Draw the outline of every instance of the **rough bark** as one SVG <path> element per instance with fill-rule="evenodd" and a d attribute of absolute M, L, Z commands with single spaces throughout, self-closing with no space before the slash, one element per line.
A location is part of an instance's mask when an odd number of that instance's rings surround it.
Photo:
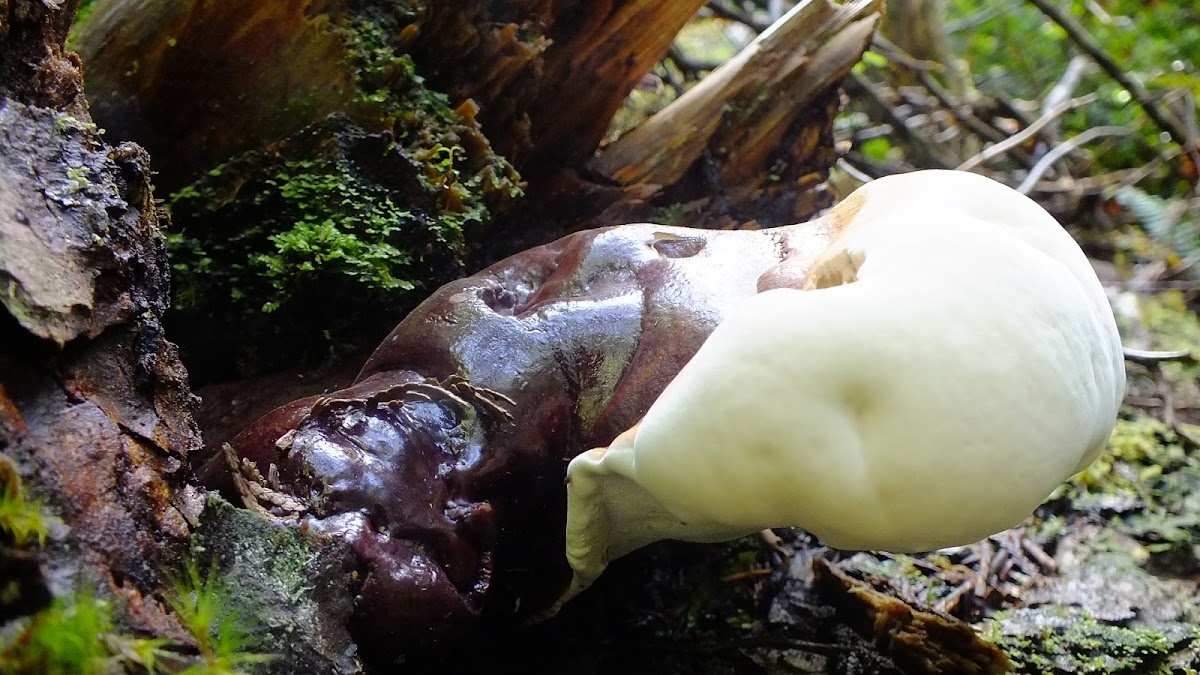
<path fill-rule="evenodd" d="M 0 97 L 16 100 L 77 115 L 86 110 L 78 57 L 64 49 L 63 42 L 71 23 L 78 0 L 42 3 L 14 0 L 0 4 L 0 39 L 4 46 L 0 53 Z"/>
<path fill-rule="evenodd" d="M 82 53 L 97 121 L 114 137 L 139 141 L 158 159 L 159 186 L 179 191 L 169 198 L 181 248 L 177 320 L 171 321 L 188 364 L 206 381 L 282 369 L 303 360 L 318 362 L 330 354 L 364 349 L 432 289 L 472 269 L 481 248 L 499 257 L 515 252 L 521 243 L 490 226 L 508 210 L 541 244 L 557 235 L 538 221 L 519 217 L 520 185 L 585 161 L 595 149 L 614 110 L 703 2 L 468 0 L 453 2 L 340 1 L 308 2 L 99 0 L 72 42 Z M 382 241 L 398 253 L 384 259 L 415 261 L 388 272 L 401 281 L 381 297 L 374 273 L 326 273 L 319 263 L 306 281 L 279 281 L 278 272 L 265 270 L 260 254 L 275 255 L 274 236 L 293 231 L 298 239 L 313 238 L 310 204 L 295 204 L 288 183 L 301 173 L 314 179 L 302 189 L 326 191 L 317 202 L 339 204 L 350 191 L 355 202 L 398 205 L 381 224 L 340 212 L 315 219 L 361 240 Z M 346 136 L 367 138 L 389 156 L 390 166 L 383 180 L 373 169 L 377 153 L 341 152 Z M 381 323 L 343 331 L 364 316 L 382 317 Z M 276 269 L 296 270 L 305 261 L 286 261 Z M 232 346 L 223 337 L 231 332 L 245 337 Z M 339 304 L 313 294 L 348 298 Z M 275 308 L 264 323 L 263 306 Z"/>
<path fill-rule="evenodd" d="M 7 5 L 6 40 L 0 44 L 0 87 L 6 96 L 0 105 L 0 302 L 4 308 L 0 325 L 0 449 L 14 464 L 25 489 L 44 500 L 64 526 L 52 528 L 45 550 L 38 554 L 41 573 L 55 595 L 94 583 L 123 598 L 129 625 L 158 634 L 178 634 L 158 602 L 145 597 L 162 583 L 162 571 L 185 547 L 198 505 L 184 485 L 188 454 L 199 447 L 199 434 L 189 412 L 194 404 L 183 368 L 160 326 L 167 303 L 167 263 L 152 196 L 147 155 L 135 145 L 105 146 L 87 117 L 77 60 L 61 48 L 76 3 L 53 7 L 49 3 L 16 1 Z"/>
<path fill-rule="evenodd" d="M 67 606 L 92 596 L 109 603 L 121 635 L 168 638 L 183 667 L 194 658 L 195 639 L 162 600 L 174 593 L 168 578 L 189 560 L 204 568 L 211 559 L 234 574 L 232 603 L 264 623 L 259 632 L 272 640 L 265 650 L 283 656 L 267 672 L 353 672 L 358 668 L 345 626 L 351 573 L 343 549 L 304 539 L 297 531 L 262 532 L 265 523 L 246 523 L 226 505 L 207 501 L 202 489 L 189 484 L 189 456 L 202 445 L 192 414 L 197 402 L 175 348 L 165 337 L 161 321 L 168 306 L 169 267 L 146 152 L 132 142 L 108 147 L 86 113 L 77 58 L 63 51 L 63 40 L 76 5 L 18 1 L 5 5 L 0 59 L 0 227 L 0 489 L 35 499 L 50 518 L 44 542 L 20 541 L 10 532 L 0 530 L 0 568 L 7 586 L 0 610 L 7 640 L 0 647 L 0 662 L 19 661 L 25 633 L 39 625 L 25 618 L 59 597 Z M 283 563 L 312 586 L 286 587 Z M 103 641 L 113 636 L 83 633 L 74 639 Z"/>
<path fill-rule="evenodd" d="M 101 0 L 78 34 L 77 45 L 85 61 L 97 118 L 118 138 L 138 140 L 156 157 L 171 157 L 167 184 L 242 151 L 257 148 L 287 136 L 333 112 L 359 111 L 359 122 L 371 123 L 369 107 L 358 100 L 348 32 L 367 24 L 382 27 L 392 48 L 412 54 L 420 72 L 450 96 L 454 107 L 471 98 L 480 107 L 479 117 L 498 151 L 521 168 L 577 163 L 588 157 L 605 132 L 608 120 L 643 74 L 664 54 L 678 30 L 704 1 L 610 0 L 589 3 L 572 0 L 466 0 L 458 2 L 263 1 L 162 3 L 151 0 Z"/>
<path fill-rule="evenodd" d="M 704 5 L 703 0 L 604 0 L 600 2 L 581 2 L 577 0 L 470 0 L 466 2 L 432 2 L 419 50 L 421 63 L 429 65 L 432 78 L 442 83 L 453 99 L 473 98 L 481 104 L 484 123 L 499 150 L 523 168 L 575 166 L 590 156 L 605 133 L 610 118 L 643 75 L 661 58 L 682 26 Z M 443 35 L 455 36 L 447 42 Z"/>

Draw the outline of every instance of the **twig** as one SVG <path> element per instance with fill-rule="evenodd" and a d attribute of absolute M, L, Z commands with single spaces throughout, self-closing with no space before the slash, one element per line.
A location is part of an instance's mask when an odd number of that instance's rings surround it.
<path fill-rule="evenodd" d="M 663 78 L 670 87 L 675 91 L 676 97 L 681 96 L 685 90 L 684 80 L 677 76 L 672 68 L 668 66 L 668 60 L 677 68 L 685 80 L 687 76 L 687 72 L 679 64 L 675 59 L 670 50 L 659 67 L 663 74 Z"/>
<path fill-rule="evenodd" d="M 698 654 L 713 654 L 733 650 L 760 648 L 791 649 L 827 654 L 834 654 L 846 651 L 848 647 L 844 645 L 818 642 L 792 638 L 785 636 L 763 635 L 763 636 L 734 639 L 722 642 L 709 642 L 663 639 L 612 643 L 609 648 L 633 651 L 672 652 Z"/>
<path fill-rule="evenodd" d="M 1028 195 L 1045 172 L 1056 162 L 1077 148 L 1098 138 L 1109 136 L 1120 136 L 1132 134 L 1132 130 L 1126 127 L 1110 126 L 1102 126 L 1088 129 L 1055 147 L 1036 163 L 1025 179 L 1017 189 L 1021 194 Z"/>
<path fill-rule="evenodd" d="M 974 595 L 979 598 L 985 597 L 988 589 L 988 581 L 993 563 L 992 549 L 990 541 L 986 539 L 979 543 L 979 571 L 978 575 L 974 581 Z"/>
<path fill-rule="evenodd" d="M 714 16 L 746 25 L 757 33 L 763 33 L 771 24 L 757 21 L 751 16 L 739 10 L 727 6 L 720 2 L 714 1 L 709 1 L 706 6 L 711 11 Z"/>
<path fill-rule="evenodd" d="M 1048 572 L 1053 572 L 1057 570 L 1057 564 L 1053 558 L 1045 552 L 1039 544 L 1032 539 L 1026 536 L 1021 536 L 1020 540 L 1021 546 L 1029 555 L 1033 557 L 1042 568 Z"/>
<path fill-rule="evenodd" d="M 1011 558 L 1012 565 L 1020 569 L 1024 574 L 1032 576 L 1040 573 L 1040 566 L 1030 559 L 1025 553 L 1021 543 L 1021 534 L 1011 530 L 992 537 L 994 541 L 1008 553 Z"/>
<path fill-rule="evenodd" d="M 1126 360 L 1145 365 L 1154 364 L 1165 361 L 1195 361 L 1189 350 L 1155 351 L 1139 349 L 1131 347 L 1123 347 L 1123 353 Z"/>
<path fill-rule="evenodd" d="M 946 26 L 947 33 L 952 34 L 964 30 L 972 29 L 989 21 L 999 14 L 999 10 L 994 7 L 987 7 L 955 21 L 948 22 Z"/>
<path fill-rule="evenodd" d="M 900 47 L 880 33 L 876 32 L 872 39 L 872 46 L 885 54 L 888 59 L 914 71 L 934 71 L 939 72 L 945 70 L 944 65 L 939 62 L 919 59 L 909 54 Z"/>
<path fill-rule="evenodd" d="M 873 178 L 862 171 L 844 158 L 839 158 L 836 163 L 836 167 L 843 171 L 856 181 L 862 184 L 870 183 Z"/>
<path fill-rule="evenodd" d="M 710 71 L 715 69 L 721 65 L 721 62 L 714 61 L 710 62 L 699 62 L 689 57 L 680 50 L 676 45 L 672 45 L 668 51 L 668 55 L 675 63 L 680 70 L 698 80 L 700 71 Z"/>
<path fill-rule="evenodd" d="M 874 108 L 876 112 L 892 125 L 894 131 L 912 143 L 910 151 L 920 163 L 933 168 L 950 168 L 954 165 L 949 159 L 914 132 L 876 90 L 871 82 L 860 74 L 852 71 L 844 82 L 844 86 L 852 95 L 863 94 L 864 103 Z"/>
<path fill-rule="evenodd" d="M 926 71 L 916 71 L 919 80 L 953 117 L 975 134 L 988 141 L 999 142 L 1003 139 L 1003 134 L 976 117 L 968 105 L 955 101 L 947 91 Z"/>
<path fill-rule="evenodd" d="M 731 573 L 721 578 L 722 582 L 730 583 L 750 579 L 754 579 L 765 576 L 768 576 L 775 571 L 771 568 L 760 568 Z"/>
<path fill-rule="evenodd" d="M 1139 408 L 1159 408 L 1163 407 L 1164 403 L 1161 398 L 1150 396 L 1141 396 L 1127 395 L 1124 400 L 1126 404 Z M 1185 411 L 1189 412 L 1200 411 L 1200 405 L 1179 403 L 1175 406 L 1177 410 Z"/>
<path fill-rule="evenodd" d="M 1050 0 L 1028 0 L 1065 31 L 1071 39 L 1120 85 L 1126 89 L 1151 120 L 1163 130 L 1189 154 L 1196 165 L 1200 167 L 1200 151 L 1197 147 L 1196 139 L 1190 138 L 1182 126 L 1158 106 L 1141 83 L 1127 74 L 1108 53 L 1083 27 L 1075 18 L 1062 10 Z"/>
<path fill-rule="evenodd" d="M 967 581 L 960 584 L 949 594 L 940 600 L 934 605 L 933 609 L 937 612 L 944 614 L 951 614 L 959 605 L 964 595 L 972 590 L 972 581 Z"/>
<path fill-rule="evenodd" d="M 1156 157 L 1140 168 L 1119 170 L 1095 176 L 1062 179 L 1051 182 L 1040 182 L 1035 189 L 1042 193 L 1070 192 L 1080 196 L 1104 192 L 1116 184 L 1127 185 L 1133 185 L 1144 179 L 1163 165 L 1166 161 L 1160 157 Z M 1170 159 L 1178 154 L 1178 148 L 1170 154 Z"/>
<path fill-rule="evenodd" d="M 882 35 L 878 33 L 873 37 L 873 45 L 877 45 L 890 52 L 895 61 L 914 71 L 922 84 L 944 108 L 961 124 L 977 135 L 989 141 L 998 142 L 1003 138 L 1002 133 L 976 116 L 968 104 L 954 100 L 953 96 L 931 75 L 931 71 L 945 71 L 944 64 L 932 61 L 923 61 L 914 57 Z"/>
<path fill-rule="evenodd" d="M 1017 119 L 1019 123 L 1025 126 L 1029 126 L 1033 123 L 1034 119 L 1032 112 L 1018 105 L 1016 101 L 1008 97 L 1001 95 L 996 95 L 993 99 L 994 104 L 1005 114 L 1010 117 Z"/>
<path fill-rule="evenodd" d="M 987 148 L 958 166 L 957 170 L 968 171 L 998 155 L 1002 154 L 1024 142 L 1053 120 L 1072 109 L 1093 102 L 1096 98 L 1096 94 L 1089 94 L 1059 104 L 1046 112 L 1040 117 L 1023 130 Z"/>
<path fill-rule="evenodd" d="M 1163 406 L 1160 410 L 1160 415 L 1164 423 L 1174 428 L 1177 426 L 1177 419 L 1174 393 L 1162 367 L 1162 361 L 1155 361 L 1150 365 L 1159 395 L 1163 402 Z"/>
<path fill-rule="evenodd" d="M 1071 99 L 1091 63 L 1082 55 L 1077 55 L 1072 58 L 1063 74 L 1047 94 L 1042 104 L 1041 111 L 1043 115 Z"/>

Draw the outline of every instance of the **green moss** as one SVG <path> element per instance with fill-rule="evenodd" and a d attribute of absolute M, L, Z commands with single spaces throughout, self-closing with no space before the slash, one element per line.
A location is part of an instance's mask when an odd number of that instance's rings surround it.
<path fill-rule="evenodd" d="M 262 161 L 248 171 L 234 165 L 226 166 L 172 196 L 170 206 L 177 228 L 167 236 L 174 277 L 173 305 L 178 314 L 196 321 L 213 321 L 245 339 L 235 357 L 250 368 L 272 365 L 270 355 L 252 347 L 266 343 L 270 352 L 286 355 L 309 351 L 316 360 L 337 352 L 337 348 L 360 349 L 380 337 L 379 327 L 359 322 L 365 317 L 382 317 L 390 323 L 431 282 L 441 282 L 459 272 L 466 247 L 462 219 L 447 217 L 432 207 L 429 192 L 417 191 L 403 207 L 397 202 L 403 195 L 364 175 L 344 155 L 314 160 Z M 400 170 L 409 163 L 396 157 Z"/>
<path fill-rule="evenodd" d="M 684 574 L 689 580 L 683 587 L 671 589 L 680 596 L 667 603 L 663 611 L 652 623 L 659 636 L 677 639 L 704 639 L 727 635 L 731 629 L 742 634 L 762 630 L 763 624 L 760 608 L 755 601 L 754 584 L 758 571 L 771 567 L 758 537 L 746 537 L 726 544 L 709 559 L 696 561 L 695 566 L 684 569 Z"/>
<path fill-rule="evenodd" d="M 1185 298 L 1181 292 L 1167 292 L 1154 295 L 1146 299 L 1142 307 L 1142 317 L 1144 325 L 1154 338 L 1156 348 L 1172 350 L 1183 349 L 1190 351 L 1193 357 L 1200 358 L 1200 317 L 1188 309 Z M 1194 364 L 1191 372 L 1195 372 Z"/>
<path fill-rule="evenodd" d="M 387 31 L 370 22 L 358 21 L 342 28 L 347 38 L 346 66 L 352 70 L 356 90 L 345 111 L 267 149 L 244 154 L 211 169 L 168 199 L 174 227 L 167 238 L 174 274 L 174 328 L 190 368 L 200 379 L 249 374 L 365 349 L 375 343 L 400 316 L 435 287 L 463 273 L 472 248 L 498 210 L 522 194 L 518 175 L 505 159 L 493 153 L 472 116 L 455 110 L 446 96 L 427 87 L 410 57 L 391 48 Z M 240 338 L 230 354 L 225 344 L 232 333 Z"/>
<path fill-rule="evenodd" d="M 58 114 L 55 118 L 55 128 L 56 132 L 66 135 L 78 132 L 93 132 L 97 131 L 96 124 L 89 122 L 85 123 L 70 115 L 62 114 Z"/>
<path fill-rule="evenodd" d="M 81 0 L 76 11 L 67 41 L 68 48 L 75 49 L 76 37 L 79 29 L 86 21 L 95 8 L 96 0 Z"/>
<path fill-rule="evenodd" d="M 36 544 L 39 548 L 45 545 L 50 519 L 39 501 L 28 499 L 15 473 L 9 474 L 0 470 L 0 481 L 3 485 L 0 492 L 0 543 L 9 543 L 16 548 L 25 548 Z"/>
<path fill-rule="evenodd" d="M 90 674 L 121 672 L 156 672 L 165 661 L 172 665 L 171 671 L 196 675 L 234 675 L 245 666 L 268 661 L 270 656 L 245 651 L 251 641 L 245 621 L 229 609 L 232 604 L 225 583 L 211 566 L 207 575 L 202 575 L 195 561 L 188 561 L 183 571 L 174 577 L 172 586 L 163 596 L 197 646 L 198 656 L 184 655 L 181 645 L 166 639 L 128 635 L 116 620 L 112 601 L 98 598 L 87 588 L 55 599 L 49 607 L 30 618 L 7 644 L 0 644 L 0 672 L 31 675 Z"/>
<path fill-rule="evenodd" d="M 506 159 L 491 152 L 473 117 L 463 117 L 452 105 L 448 96 L 427 86 L 410 56 L 394 50 L 383 27 L 370 21 L 356 20 L 343 27 L 348 47 L 346 59 L 354 74 L 358 118 L 372 117 L 385 128 L 395 133 L 398 143 L 425 165 L 421 177 L 429 187 L 446 191 L 444 202 L 445 212 L 463 214 L 463 218 L 486 219 L 489 204 L 521 197 L 522 189 L 519 177 Z"/>
<path fill-rule="evenodd" d="M 0 645 L 0 672 L 31 675 L 86 675 L 119 672 L 156 672 L 161 662 L 167 658 L 178 662 L 178 657 L 167 650 L 170 640 L 139 637 L 123 633 L 115 621 L 112 602 L 98 598 L 89 591 L 81 590 L 70 595 L 55 599 L 51 606 L 32 617 L 7 645 Z"/>
<path fill-rule="evenodd" d="M 1148 483 L 1162 474 L 1163 470 L 1179 466 L 1187 462 L 1187 456 L 1174 431 L 1155 418 L 1139 414 L 1118 419 L 1105 452 L 1084 471 L 1072 479 L 1072 484 L 1084 491 L 1095 493 L 1126 492 L 1136 496 L 1149 490 Z"/>
<path fill-rule="evenodd" d="M 223 589 L 222 608 L 240 617 L 254 618 L 254 649 L 267 648 L 279 657 L 257 668 L 260 673 L 356 672 L 354 649 L 347 629 L 354 606 L 352 574 L 358 563 L 342 546 L 329 545 L 328 538 L 309 538 L 301 528 L 269 521 L 245 509 L 237 508 L 217 497 L 209 497 L 192 543 L 193 558 L 215 561 Z"/>
<path fill-rule="evenodd" d="M 82 593 L 70 598 L 58 599 L 47 609 L 34 616 L 29 625 L 0 655 L 0 670 L 12 673 L 77 673 L 86 674 L 107 672 L 111 655 L 104 642 L 104 636 L 114 629 L 110 605 L 87 594 Z"/>
<path fill-rule="evenodd" d="M 685 212 L 685 205 L 677 203 L 663 206 L 656 209 L 655 214 L 651 220 L 653 222 L 665 225 L 682 225 Z"/>
<path fill-rule="evenodd" d="M 216 565 L 211 565 L 206 575 L 201 574 L 199 566 L 193 561 L 189 561 L 182 572 L 172 577 L 174 592 L 168 598 L 168 603 L 181 622 L 195 640 L 199 653 L 198 661 L 183 672 L 189 675 L 220 675 L 237 673 L 244 666 L 270 661 L 273 656 L 247 651 L 247 647 L 253 643 L 245 620 L 234 609 L 226 584 L 218 575 Z"/>
<path fill-rule="evenodd" d="M 397 248 L 407 230 L 429 227 L 410 211 L 398 208 L 384 189 L 358 180 L 345 159 L 286 163 L 263 182 L 259 193 L 249 197 L 255 204 L 272 204 L 277 219 L 238 231 L 228 244 L 247 253 L 243 263 L 233 265 L 226 272 L 230 299 L 247 311 L 273 312 L 287 302 L 294 289 L 326 282 L 330 277 L 350 280 L 353 287 L 366 293 L 413 289 L 413 256 Z M 205 280 L 194 276 L 215 274 L 212 256 L 203 242 L 176 234 L 171 241 L 180 286 L 176 298 L 177 307 L 188 308 L 200 301 L 198 286 Z M 461 232 L 433 230 L 432 238 L 452 248 L 461 245 Z M 174 195 L 174 206 L 202 197 L 194 187 Z M 265 290 L 268 297 L 260 307 L 251 296 L 261 296 Z"/>
<path fill-rule="evenodd" d="M 1182 552 L 1192 556 L 1200 534 L 1200 461 L 1190 445 L 1174 430 L 1157 419 L 1142 414 L 1128 413 L 1118 420 L 1106 450 L 1092 465 L 1057 490 L 1052 498 L 1068 500 L 1073 509 L 1086 512 L 1104 511 L 1117 513 L 1110 522 L 1112 527 L 1132 535 L 1151 553 L 1167 553 Z"/>
<path fill-rule="evenodd" d="M 985 622 L 981 637 L 998 645 L 1008 656 L 1017 671 L 1023 673 L 1170 673 L 1166 661 L 1177 649 L 1180 641 L 1153 630 L 1123 627 L 1099 622 L 1092 615 L 1072 616 L 1064 611 L 1057 617 L 1040 614 L 1035 615 L 1016 612 L 1002 612 Z"/>

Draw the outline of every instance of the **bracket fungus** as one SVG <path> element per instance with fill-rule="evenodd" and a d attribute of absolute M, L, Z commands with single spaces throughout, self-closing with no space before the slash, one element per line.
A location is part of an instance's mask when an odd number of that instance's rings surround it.
<path fill-rule="evenodd" d="M 538 616 L 592 583 L 611 559 L 657 539 L 723 540 L 777 524 L 807 527 L 835 547 L 915 550 L 973 541 L 1022 519 L 1064 478 L 1090 461 L 1110 433 L 1123 388 L 1123 356 L 1105 295 L 1079 248 L 1051 217 L 1026 198 L 979 175 L 925 172 L 877 180 L 816 221 L 760 231 L 715 231 L 637 224 L 579 232 L 511 257 L 437 290 L 385 338 L 351 387 L 286 404 L 245 428 L 201 472 L 207 482 L 260 512 L 345 543 L 361 563 L 355 602 L 355 633 L 362 649 L 397 652 L 463 636 L 476 625 Z"/>
<path fill-rule="evenodd" d="M 563 555 L 566 514 L 566 461 L 587 449 L 607 443 L 639 419 L 730 310 L 762 290 L 804 278 L 833 234 L 818 223 L 760 231 L 717 231 L 635 224 L 580 232 L 512 256 L 476 274 L 440 287 L 385 338 L 351 387 L 283 405 L 245 428 L 200 471 L 205 482 L 258 511 L 347 544 L 361 564 L 355 603 L 355 634 L 363 650 L 402 651 L 461 636 L 480 623 L 506 624 L 545 612 L 569 585 L 572 573 Z"/>
<path fill-rule="evenodd" d="M 568 464 L 567 557 L 575 576 L 562 602 L 587 588 L 613 559 L 659 539 L 720 542 L 779 525 L 805 527 L 832 547 L 913 552 L 966 544 L 1015 525 L 1029 515 L 1059 483 L 1087 466 L 1105 446 L 1123 396 L 1125 372 L 1119 335 L 1105 293 L 1082 250 L 1054 218 L 1025 196 L 980 175 L 947 171 L 925 171 L 879 179 L 854 192 L 823 219 L 835 236 L 810 273 L 790 277 L 793 283 L 752 295 L 734 307 L 638 422 L 606 446 L 581 453 Z"/>

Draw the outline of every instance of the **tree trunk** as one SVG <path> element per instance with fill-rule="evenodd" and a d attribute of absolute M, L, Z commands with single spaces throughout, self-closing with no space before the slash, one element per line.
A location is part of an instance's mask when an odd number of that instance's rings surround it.
<path fill-rule="evenodd" d="M 169 578 L 191 561 L 203 570 L 216 558 L 241 575 L 226 582 L 235 592 L 218 599 L 218 608 L 237 607 L 265 623 L 258 632 L 280 658 L 266 668 L 278 672 L 353 672 L 357 668 L 345 624 L 350 605 L 348 557 L 215 502 L 207 502 L 203 489 L 188 483 L 190 455 L 200 448 L 200 435 L 191 415 L 196 403 L 176 350 L 163 334 L 162 319 L 167 309 L 169 269 L 145 151 L 132 143 L 107 146 L 88 116 L 77 58 L 62 47 L 76 4 L 14 0 L 0 18 L 0 236 L 0 492 L 6 507 L 0 519 L 0 577 L 6 586 L 0 609 L 6 637 L 0 644 L 0 670 L 7 672 L 75 672 L 96 667 L 94 662 L 53 663 L 32 645 L 76 640 L 81 649 L 119 668 L 145 665 L 120 647 L 146 637 L 169 639 L 167 662 L 181 668 L 200 660 L 195 648 L 217 625 L 190 627 L 162 601 L 180 595 Z M 96 622 L 61 625 L 28 617 L 53 601 L 69 616 L 97 616 Z M 280 588 L 278 567 L 284 559 L 315 587 Z"/>
<path fill-rule="evenodd" d="M 604 133 L 609 119 L 636 83 L 666 51 L 677 32 L 704 1 L 610 0 L 589 3 L 570 0 L 489 0 L 385 2 L 300 1 L 162 2 L 155 0 L 99 0 L 74 41 L 86 64 L 88 83 L 97 118 L 118 138 L 137 140 L 163 161 L 168 187 L 239 152 L 273 143 L 334 112 L 347 112 L 369 129 L 381 128 L 382 122 L 357 90 L 364 73 L 356 70 L 355 50 L 386 48 L 411 55 L 420 74 L 449 96 L 452 107 L 472 99 L 492 145 L 520 169 L 578 163 L 589 156 Z M 361 45 L 365 27 L 380 30 L 381 44 Z M 391 86 L 407 85 L 392 75 Z"/>
<path fill-rule="evenodd" d="M 163 583 L 162 571 L 183 552 L 200 507 L 196 490 L 184 487 L 188 456 L 201 444 L 191 413 L 195 401 L 175 349 L 165 338 L 160 321 L 167 306 L 168 267 L 149 181 L 148 156 L 135 145 L 106 146 L 88 117 L 77 58 L 62 49 L 75 5 L 18 0 L 5 6 L 0 47 L 0 136 L 0 277 L 5 291 L 0 296 L 0 449 L 16 473 L 7 486 L 42 500 L 63 526 L 50 526 L 44 547 L 31 546 L 23 553 L 35 556 L 40 573 L 21 592 L 48 598 L 37 586 L 42 583 L 55 595 L 70 595 L 76 586 L 120 597 L 128 626 L 157 634 L 183 635 L 150 594 Z M 0 535 L 0 558 L 15 555 L 12 532 Z"/>

